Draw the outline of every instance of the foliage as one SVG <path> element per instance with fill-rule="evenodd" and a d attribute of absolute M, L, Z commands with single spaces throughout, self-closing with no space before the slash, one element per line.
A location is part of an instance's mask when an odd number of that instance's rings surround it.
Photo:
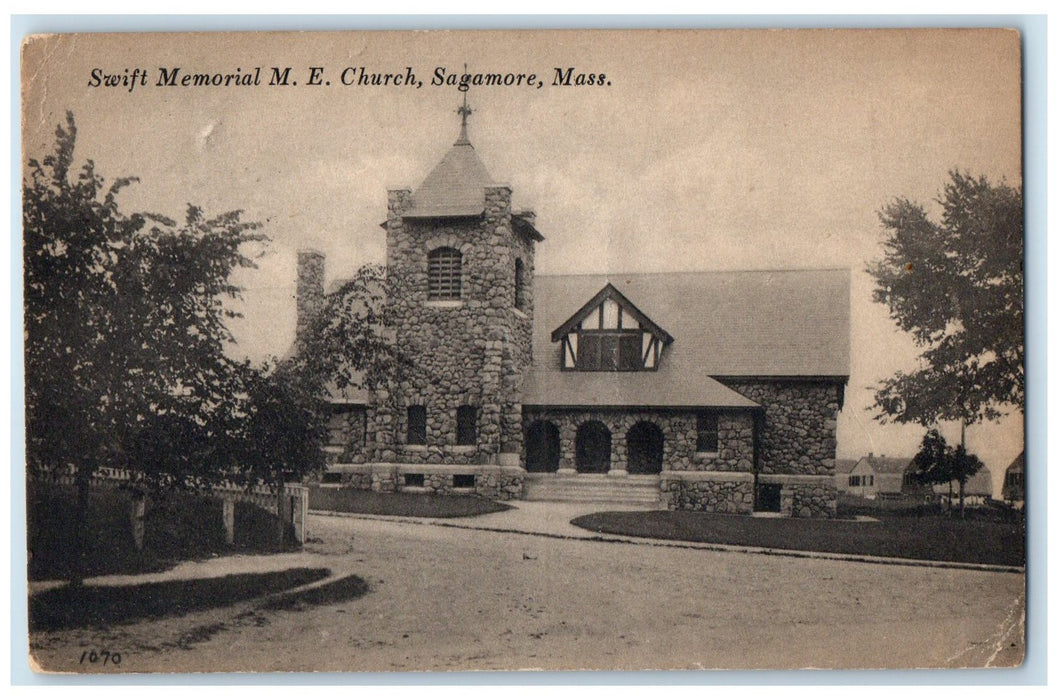
<path fill-rule="evenodd" d="M 941 420 L 959 420 L 970 423 L 999 417 L 1006 409 L 1024 406 L 1024 361 L 1023 214 L 1021 189 L 952 171 L 939 201 L 943 211 L 939 223 L 931 220 L 922 206 L 902 198 L 891 202 L 878 214 L 887 233 L 882 259 L 870 264 L 867 271 L 875 278 L 874 301 L 887 305 L 891 317 L 922 349 L 923 368 L 886 379 L 876 391 L 874 405 L 881 419 L 929 426 Z"/>
<path fill-rule="evenodd" d="M 381 266 L 363 266 L 353 278 L 344 282 L 324 299 L 322 307 L 316 311 L 304 336 L 297 339 L 292 354 L 283 360 L 274 360 L 248 373 L 246 411 L 242 421 L 234 478 L 247 482 L 262 481 L 278 485 L 287 480 L 300 480 L 304 475 L 322 470 L 325 465 L 324 445 L 326 440 L 329 415 L 328 396 L 351 387 L 386 392 L 387 387 L 400 380 L 409 363 L 392 341 L 388 329 L 387 293 L 392 287 Z"/>
<path fill-rule="evenodd" d="M 138 468 L 147 481 L 183 482 L 184 478 L 211 477 L 225 458 L 216 448 L 238 411 L 239 386 L 247 368 L 225 356 L 224 345 L 232 339 L 225 324 L 234 314 L 224 307 L 225 300 L 238 298 L 240 290 L 228 280 L 235 268 L 254 266 L 245 249 L 266 239 L 255 224 L 243 222 L 238 211 L 210 218 L 195 206 L 189 206 L 182 224 L 156 214 L 123 214 L 118 205 L 118 194 L 136 179 L 120 178 L 108 186 L 89 159 L 76 173 L 72 167 L 77 130 L 71 113 L 57 129 L 55 152 L 40 161 L 30 159 L 23 181 L 23 237 L 27 462 L 39 476 L 72 469 L 80 492 L 77 509 L 86 509 L 88 480 L 100 465 Z"/>
<path fill-rule="evenodd" d="M 134 179 L 119 179 L 107 188 L 89 160 L 75 177 L 71 171 L 76 132 L 72 114 L 68 114 L 66 127 L 58 127 L 55 155 L 29 162 L 29 178 L 24 183 L 23 229 L 24 233 L 27 418 L 30 461 L 52 467 L 83 463 L 90 469 L 102 463 L 126 462 L 142 430 L 159 437 L 176 428 L 176 434 L 198 439 L 216 415 L 232 412 L 233 382 L 239 379 L 238 367 L 223 352 L 224 343 L 232 339 L 224 322 L 234 314 L 222 305 L 240 294 L 228 277 L 235 268 L 254 266 L 242 250 L 246 244 L 265 240 L 255 224 L 242 222 L 238 211 L 207 219 L 199 209 L 190 205 L 182 225 L 158 215 L 121 213 L 116 195 Z"/>
<path fill-rule="evenodd" d="M 967 452 L 964 443 L 951 448 L 936 429 L 926 432 L 919 451 L 911 461 L 912 472 L 917 482 L 925 484 L 939 484 L 957 482 L 960 486 L 959 492 L 961 513 L 965 513 L 965 503 L 964 494 L 967 481 L 984 466 L 978 457 Z"/>
<path fill-rule="evenodd" d="M 950 457 L 951 449 L 944 438 L 937 430 L 933 429 L 927 432 L 923 439 L 919 450 L 911 461 L 910 472 L 917 483 L 930 485 L 946 483 L 953 480 Z"/>

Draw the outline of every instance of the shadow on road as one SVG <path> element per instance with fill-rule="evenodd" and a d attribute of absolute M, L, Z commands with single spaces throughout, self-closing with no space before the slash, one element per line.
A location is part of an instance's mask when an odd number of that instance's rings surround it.
<path fill-rule="evenodd" d="M 89 586 L 74 588 L 67 586 L 42 592 L 32 596 L 29 601 L 29 626 L 31 631 L 51 631 L 75 628 L 102 627 L 138 620 L 156 619 L 225 606 L 298 587 L 323 579 L 332 573 L 326 568 L 293 568 L 282 571 L 263 573 L 247 573 L 205 579 L 168 581 L 122 586 Z"/>

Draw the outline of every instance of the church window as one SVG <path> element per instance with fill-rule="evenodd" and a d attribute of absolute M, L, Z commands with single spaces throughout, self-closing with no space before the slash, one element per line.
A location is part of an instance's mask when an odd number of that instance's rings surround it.
<path fill-rule="evenodd" d="M 466 446 L 475 445 L 477 441 L 477 409 L 473 406 L 460 406 L 457 410 L 457 445 Z"/>
<path fill-rule="evenodd" d="M 414 405 L 407 408 L 407 444 L 412 445 L 425 445 L 427 432 L 426 409 L 424 405 Z"/>
<path fill-rule="evenodd" d="M 462 258 L 460 251 L 449 247 L 441 247 L 430 252 L 428 256 L 428 300 L 459 300 L 461 296 Z"/>
<path fill-rule="evenodd" d="M 700 411 L 697 416 L 697 436 L 696 451 L 704 453 L 713 453 L 718 451 L 718 417 L 716 413 L 712 411 Z"/>

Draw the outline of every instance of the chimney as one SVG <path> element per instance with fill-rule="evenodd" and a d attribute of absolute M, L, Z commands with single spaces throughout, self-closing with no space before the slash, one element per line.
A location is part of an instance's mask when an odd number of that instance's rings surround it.
<path fill-rule="evenodd" d="M 323 306 L 324 290 L 324 265 L 325 257 L 322 252 L 312 249 L 299 249 L 297 263 L 297 321 L 295 342 L 300 342 L 305 336 L 315 315 L 319 313 Z"/>

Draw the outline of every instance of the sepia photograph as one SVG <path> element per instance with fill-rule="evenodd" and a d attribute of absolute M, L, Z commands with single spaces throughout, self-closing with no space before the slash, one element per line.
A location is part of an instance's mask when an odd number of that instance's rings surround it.
<path fill-rule="evenodd" d="M 30 669 L 39 674 L 301 672 L 1016 669 L 1026 660 L 1025 315 L 1021 32 L 1001 28 L 80 33 L 29 35 L 21 45 L 22 320 L 24 337 L 25 541 L 27 628 Z"/>

